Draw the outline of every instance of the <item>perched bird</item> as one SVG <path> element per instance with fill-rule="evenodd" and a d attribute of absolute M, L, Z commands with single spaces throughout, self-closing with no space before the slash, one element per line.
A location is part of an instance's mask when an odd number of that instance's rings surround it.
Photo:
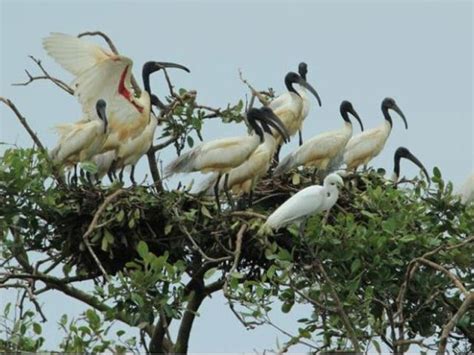
<path fill-rule="evenodd" d="M 323 186 L 317 185 L 309 186 L 298 192 L 286 201 L 271 214 L 267 219 L 263 228 L 276 230 L 289 224 L 296 223 L 300 224 L 300 235 L 303 235 L 304 223 L 301 223 L 312 215 L 320 212 L 329 210 L 336 202 L 339 196 L 338 186 L 343 186 L 343 179 L 337 173 L 331 173 L 324 179 Z"/>
<path fill-rule="evenodd" d="M 352 114 L 359 122 L 362 131 L 364 130 L 363 125 L 359 116 L 349 101 L 343 101 L 340 106 L 340 113 L 344 121 L 344 125 L 341 129 L 323 133 L 314 137 L 307 141 L 296 150 L 284 158 L 279 164 L 274 172 L 274 176 L 279 176 L 288 171 L 301 165 L 314 167 L 316 171 L 318 169 L 324 172 L 327 168 L 330 161 L 342 153 L 352 134 L 353 129 L 351 121 L 348 114 Z M 313 172 L 313 179 L 315 174 Z"/>
<path fill-rule="evenodd" d="M 250 206 L 252 201 L 252 193 L 255 186 L 259 179 L 265 175 L 269 169 L 277 147 L 276 141 L 272 134 L 271 130 L 265 121 L 261 121 L 264 134 L 264 140 L 247 159 L 240 165 L 232 169 L 226 174 L 225 179 L 221 179 L 219 185 L 219 191 L 224 191 L 225 187 L 223 183 L 227 182 L 227 188 L 238 196 L 245 193 L 249 194 L 248 199 Z M 218 177 L 218 173 L 214 173 L 208 180 L 204 182 L 200 192 L 205 192 L 209 193 L 215 184 Z"/>
<path fill-rule="evenodd" d="M 301 118 L 302 122 L 305 120 L 309 113 L 310 107 L 310 103 L 309 96 L 308 96 L 306 88 L 303 86 L 297 85 L 296 89 L 298 93 L 302 98 L 303 100 L 303 106 L 301 114 Z M 306 81 L 307 81 L 307 77 L 308 69 L 307 65 L 305 62 L 301 62 L 298 67 L 298 72 L 301 77 Z M 299 143 L 300 147 L 303 144 L 302 131 L 302 123 L 298 132 L 299 136 Z M 321 103 L 319 103 L 320 105 L 321 107 Z"/>
<path fill-rule="evenodd" d="M 84 120 L 77 123 L 63 124 L 57 126 L 56 128 L 61 137 L 56 147 L 49 152 L 51 159 L 56 163 L 69 166 L 75 165 L 80 162 L 90 161 L 94 155 L 100 152 L 106 140 L 108 131 L 108 122 L 106 112 L 106 102 L 101 99 L 96 102 L 96 114 L 99 119 L 93 119 L 89 121 Z"/>
<path fill-rule="evenodd" d="M 305 88 L 315 96 L 320 106 L 321 106 L 321 101 L 317 92 L 306 80 L 299 75 L 293 72 L 289 72 L 285 77 L 285 84 L 288 91 L 274 99 L 269 105 L 269 106 L 284 124 L 290 136 L 290 137 L 296 134 L 301 127 L 304 117 L 303 118 L 304 110 L 304 99 L 296 89 L 293 84 L 297 84 L 301 87 L 299 89 L 301 93 L 301 88 Z M 276 136 L 278 144 L 281 144 L 281 136 Z"/>
<path fill-rule="evenodd" d="M 391 179 L 394 182 L 398 182 L 400 177 L 400 162 L 401 158 L 404 158 L 411 161 L 421 169 L 425 175 L 428 181 L 429 184 L 430 182 L 430 178 L 428 173 L 426 169 L 423 165 L 407 148 L 403 147 L 399 147 L 396 151 L 394 155 L 394 168 L 393 173 Z"/>
<path fill-rule="evenodd" d="M 347 166 L 347 170 L 356 170 L 358 166 L 362 165 L 367 166 L 368 162 L 378 155 L 382 150 L 387 140 L 392 128 L 392 120 L 388 110 L 393 110 L 399 114 L 404 121 L 406 129 L 408 129 L 407 121 L 403 113 L 397 105 L 394 99 L 390 98 L 385 98 L 382 103 L 381 107 L 385 120 L 383 124 L 375 128 L 363 132 L 351 138 L 347 144 L 345 150 L 343 157 L 344 162 Z"/>
<path fill-rule="evenodd" d="M 110 132 L 104 145 L 103 152 L 115 149 L 117 158 L 121 158 L 124 149 L 128 149 L 126 146 L 120 151 L 122 145 L 138 146 L 130 141 L 144 134 L 153 138 L 155 125 L 151 110 L 152 96 L 150 85 L 150 75 L 163 68 L 177 68 L 190 72 L 187 68 L 181 65 L 173 63 L 149 61 L 143 65 L 142 76 L 144 89 L 139 93 L 134 90 L 131 83 L 131 74 L 133 62 L 130 58 L 116 54 L 81 38 L 59 33 L 54 33 L 43 40 L 43 45 L 49 55 L 64 68 L 76 76 L 72 84 L 74 95 L 78 98 L 86 117 L 90 117 L 93 103 L 100 97 L 108 103 L 107 110 Z M 133 152 L 135 157 L 139 153 Z"/>
<path fill-rule="evenodd" d="M 456 194 L 460 197 L 462 203 L 467 205 L 468 204 L 472 203 L 474 200 L 474 174 L 473 172 L 466 180 L 457 192 Z"/>
<path fill-rule="evenodd" d="M 214 188 L 217 206 L 220 208 L 218 193 L 219 183 L 222 175 L 227 173 L 232 169 L 244 163 L 257 148 L 260 144 L 264 142 L 265 136 L 263 129 L 258 123 L 262 121 L 273 128 L 282 135 L 284 141 L 288 140 L 288 134 L 284 126 L 277 116 L 273 113 L 271 109 L 265 107 L 260 109 L 254 108 L 250 109 L 247 113 L 247 120 L 254 134 L 243 136 L 219 139 L 204 143 L 183 154 L 168 165 L 165 169 L 165 179 L 176 173 L 187 173 L 199 171 L 204 173 L 211 172 L 217 172 L 218 174 Z M 229 199 L 227 185 L 226 182 L 223 187 Z"/>

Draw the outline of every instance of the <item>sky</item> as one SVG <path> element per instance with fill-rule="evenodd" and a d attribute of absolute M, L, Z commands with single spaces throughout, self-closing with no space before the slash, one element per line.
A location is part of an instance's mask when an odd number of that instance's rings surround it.
<path fill-rule="evenodd" d="M 409 129 L 405 130 L 401 119 L 394 114 L 392 132 L 382 153 L 371 162 L 372 166 L 393 170 L 393 155 L 397 147 L 406 146 L 429 170 L 438 165 L 446 179 L 458 187 L 474 169 L 473 139 L 474 133 L 472 105 L 473 89 L 473 3 L 468 1 L 177 1 L 44 1 L 0 0 L 1 23 L 0 66 L 0 96 L 12 99 L 46 146 L 53 147 L 56 139 L 52 128 L 55 124 L 77 120 L 82 114 L 75 98 L 61 91 L 48 82 L 37 82 L 25 87 L 10 86 L 26 79 L 24 68 L 36 74 L 37 69 L 27 55 L 35 55 L 51 73 L 69 82 L 73 78 L 46 56 L 40 40 L 51 32 L 77 33 L 101 29 L 113 39 L 120 52 L 134 59 L 134 72 L 138 79 L 142 63 L 149 60 L 172 61 L 191 68 L 191 74 L 175 71 L 171 73 L 175 86 L 198 90 L 198 103 L 217 107 L 236 102 L 249 93 L 238 77 L 238 68 L 253 85 L 261 90 L 271 87 L 278 93 L 284 92 L 283 77 L 289 71 L 295 71 L 300 61 L 308 63 L 308 81 L 318 90 L 323 104 L 320 109 L 314 100 L 303 130 L 305 140 L 319 133 L 340 127 L 339 106 L 342 100 L 351 100 L 367 129 L 381 124 L 383 120 L 380 105 L 384 97 L 393 97 L 407 118 Z M 223 298 L 219 295 L 203 304 L 200 317 L 196 322 L 190 345 L 190 351 L 250 351 L 274 347 L 277 332 L 269 327 L 247 332 L 225 307 Z M 0 106 L 0 141 L 30 147 L 31 141 L 12 113 L 5 106 Z M 204 140 L 246 133 L 244 125 L 223 125 L 216 121 L 207 121 L 203 133 Z M 71 310 L 71 302 L 57 293 L 42 299 L 52 317 Z M 295 323 L 293 318 L 275 314 L 275 321 L 290 330 Z M 410 177 L 419 173 L 416 167 L 402 161 L 402 175 Z M 151 83 L 158 93 L 166 94 L 162 76 L 156 75 Z M 160 154 L 165 165 L 176 156 L 171 147 Z M 137 182 L 147 171 L 146 159 L 142 159 L 137 169 Z M 281 151 L 287 153 L 298 147 L 297 138 Z M 53 323 L 45 330 L 53 336 L 57 330 Z M 11 297 L 1 290 L 0 303 Z M 176 179 L 169 182 L 170 188 L 177 184 Z M 73 309 L 78 312 L 83 309 L 78 305 Z M 308 310 L 303 308 L 295 318 Z"/>

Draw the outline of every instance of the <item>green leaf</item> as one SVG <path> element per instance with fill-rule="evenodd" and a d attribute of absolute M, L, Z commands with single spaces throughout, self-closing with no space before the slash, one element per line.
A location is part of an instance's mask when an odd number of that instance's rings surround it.
<path fill-rule="evenodd" d="M 187 143 L 190 148 L 192 148 L 194 144 L 194 141 L 192 137 L 191 136 L 187 136 Z"/>
<path fill-rule="evenodd" d="M 213 218 L 208 209 L 203 205 L 201 207 L 201 213 L 208 218 L 211 219 Z"/>
<path fill-rule="evenodd" d="M 165 226 L 164 233 L 166 235 L 167 235 L 172 231 L 173 227 L 173 225 L 172 224 L 168 224 Z"/>
<path fill-rule="evenodd" d="M 237 279 L 241 279 L 245 276 L 239 272 L 233 271 L 235 272 L 233 272 L 229 275 L 233 278 Z"/>
<path fill-rule="evenodd" d="M 379 343 L 374 339 L 373 338 L 372 342 L 378 354 L 379 354 L 383 353 L 381 351 L 381 347 Z"/>
<path fill-rule="evenodd" d="M 213 268 L 212 268 L 206 271 L 206 273 L 204 275 L 204 279 L 208 279 L 212 277 L 215 273 L 217 270 L 217 268 L 215 267 Z"/>
<path fill-rule="evenodd" d="M 42 333 L 42 329 L 41 325 L 35 322 L 34 324 L 33 322 L 33 331 L 38 335 L 40 335 Z"/>
<path fill-rule="evenodd" d="M 140 241 L 137 246 L 137 251 L 141 258 L 144 259 L 148 256 L 149 252 L 148 246 L 147 245 L 144 241 Z"/>
<path fill-rule="evenodd" d="M 354 273 L 358 270 L 360 269 L 361 265 L 361 261 L 360 259 L 356 259 L 352 262 L 351 267 L 351 272 Z"/>
<path fill-rule="evenodd" d="M 80 168 L 87 172 L 91 174 L 97 174 L 98 170 L 96 164 L 92 162 L 83 162 L 80 164 Z"/>
<path fill-rule="evenodd" d="M 119 222 L 119 223 L 123 221 L 125 214 L 124 210 L 121 210 L 117 213 L 116 218 L 117 222 Z"/>

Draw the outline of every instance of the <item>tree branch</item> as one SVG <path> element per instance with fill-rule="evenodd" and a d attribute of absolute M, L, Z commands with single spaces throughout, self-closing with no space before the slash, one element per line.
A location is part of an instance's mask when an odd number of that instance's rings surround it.
<path fill-rule="evenodd" d="M 39 80 L 49 80 L 60 88 L 65 91 L 71 95 L 74 95 L 74 90 L 67 84 L 63 81 L 57 78 L 51 76 L 42 65 L 41 60 L 37 59 L 33 56 L 30 55 L 29 58 L 34 61 L 35 64 L 39 67 L 43 74 L 42 76 L 32 76 L 26 69 L 25 71 L 28 77 L 28 81 L 21 83 L 15 83 L 11 85 L 16 86 L 26 86 L 34 81 Z"/>
<path fill-rule="evenodd" d="M 447 340 L 451 331 L 459 320 L 466 312 L 470 306 L 470 305 L 474 303 L 474 292 L 471 292 L 464 300 L 460 307 L 453 317 L 450 320 L 443 328 L 437 353 L 437 355 L 444 355 L 446 350 Z"/>

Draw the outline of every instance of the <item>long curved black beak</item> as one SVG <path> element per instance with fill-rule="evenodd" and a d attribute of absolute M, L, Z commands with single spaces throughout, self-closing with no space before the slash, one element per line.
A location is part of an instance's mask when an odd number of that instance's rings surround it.
<path fill-rule="evenodd" d="M 96 111 L 98 116 L 104 123 L 104 133 L 106 133 L 108 125 L 108 122 L 106 112 L 106 103 L 103 99 L 99 99 L 96 104 Z"/>
<path fill-rule="evenodd" d="M 160 69 L 167 68 L 177 68 L 185 71 L 189 73 L 190 73 L 190 70 L 186 67 L 182 65 L 176 63 L 166 62 L 155 62 L 155 66 L 156 65 L 160 67 Z"/>
<path fill-rule="evenodd" d="M 408 129 L 408 126 L 407 121 L 404 114 L 403 113 L 399 107 L 395 104 L 391 109 L 392 109 L 397 113 L 398 113 L 403 120 L 405 124 L 406 129 Z"/>
<path fill-rule="evenodd" d="M 364 130 L 363 124 L 357 112 L 353 109 L 352 109 L 348 112 L 351 113 L 353 117 L 355 117 L 358 121 L 360 125 L 361 131 L 365 131 Z"/>
<path fill-rule="evenodd" d="M 284 124 L 283 123 L 275 113 L 268 107 L 263 107 L 260 109 L 262 113 L 262 116 L 267 124 L 273 127 L 279 132 L 283 139 L 286 144 L 290 141 L 290 137 L 288 132 Z"/>
<path fill-rule="evenodd" d="M 429 175 L 426 169 L 422 163 L 410 152 L 408 151 L 403 157 L 411 161 L 421 169 L 426 177 L 428 181 L 428 183 L 431 183 Z"/>
<path fill-rule="evenodd" d="M 298 84 L 304 87 L 312 93 L 316 98 L 318 102 L 319 106 L 321 106 L 321 100 L 316 90 L 305 80 L 300 76 L 299 77 L 297 81 Z"/>

